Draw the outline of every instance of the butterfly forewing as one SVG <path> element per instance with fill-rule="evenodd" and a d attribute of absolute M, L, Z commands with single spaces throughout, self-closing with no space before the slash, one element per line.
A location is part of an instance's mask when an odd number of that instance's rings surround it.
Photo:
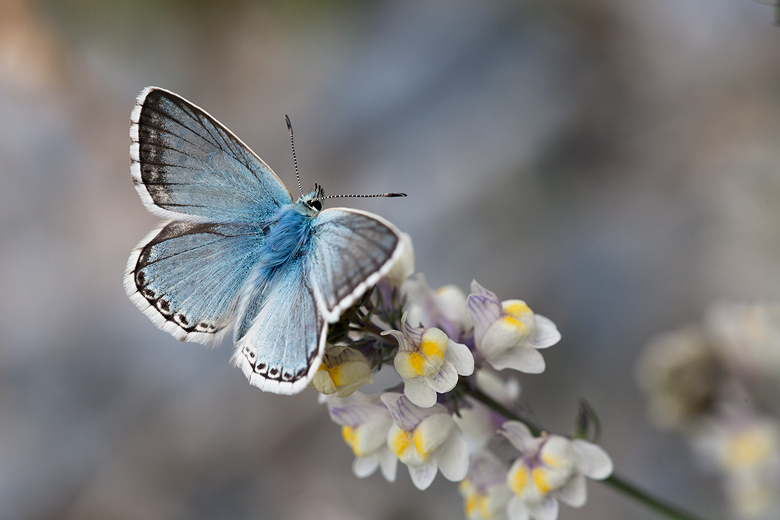
<path fill-rule="evenodd" d="M 263 229 L 259 225 L 198 223 L 174 221 L 164 224 L 145 238 L 130 255 L 125 275 L 125 288 L 132 301 L 159 327 L 181 340 L 211 343 L 221 338 L 230 328 L 235 320 L 239 298 L 249 274 L 256 263 L 265 238 Z"/>
<path fill-rule="evenodd" d="M 342 312 L 379 280 L 388 271 L 401 252 L 398 232 L 392 224 L 378 216 L 358 210 L 342 208 L 324 210 L 314 219 L 311 242 L 306 259 L 308 275 L 315 292 L 319 307 L 329 322 L 337 321 Z"/>
<path fill-rule="evenodd" d="M 150 86 L 139 95 L 131 117 L 131 170 L 136 188 L 150 211 L 165 218 L 200 220 L 216 222 L 263 222 L 269 220 L 281 206 L 292 202 L 289 191 L 267 165 L 231 132 L 205 111 L 173 93 Z"/>

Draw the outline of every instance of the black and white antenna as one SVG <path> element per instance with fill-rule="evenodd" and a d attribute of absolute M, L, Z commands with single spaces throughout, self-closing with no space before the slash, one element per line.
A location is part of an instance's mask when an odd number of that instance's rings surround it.
<path fill-rule="evenodd" d="M 294 146 L 293 131 L 290 119 L 288 115 L 285 115 L 285 118 L 289 133 L 292 152 L 297 181 L 297 183 L 302 197 L 304 195 L 302 189 L 297 162 Z"/>
<path fill-rule="evenodd" d="M 408 195 L 404 193 L 386 193 L 366 195 L 362 195 L 348 194 L 340 195 L 322 196 L 311 200 L 313 201 L 321 201 L 326 199 L 339 198 L 363 198 L 386 197 L 405 197 Z M 285 115 L 285 118 L 290 137 L 291 146 L 295 169 L 297 182 L 302 196 L 304 195 L 301 184 L 295 151 L 294 146 L 293 131 L 290 119 L 288 115 Z M 324 193 L 320 187 L 316 190 L 320 193 Z"/>

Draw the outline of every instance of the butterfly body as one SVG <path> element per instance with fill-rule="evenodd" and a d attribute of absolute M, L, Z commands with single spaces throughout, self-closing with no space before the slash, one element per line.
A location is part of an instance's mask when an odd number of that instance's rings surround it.
<path fill-rule="evenodd" d="M 203 110 L 169 91 L 150 86 L 139 95 L 131 117 L 131 172 L 137 191 L 150 212 L 167 219 L 138 244 L 128 260 L 124 283 L 128 296 L 157 326 L 181 340 L 211 344 L 219 342 L 232 328 L 236 347 L 232 360 L 255 386 L 277 393 L 296 393 L 305 388 L 319 366 L 325 348 L 328 326 L 386 273 L 402 252 L 396 227 L 375 214 L 347 208 L 321 209 L 319 187 L 293 202 L 290 193 L 272 170 L 231 132 Z"/>

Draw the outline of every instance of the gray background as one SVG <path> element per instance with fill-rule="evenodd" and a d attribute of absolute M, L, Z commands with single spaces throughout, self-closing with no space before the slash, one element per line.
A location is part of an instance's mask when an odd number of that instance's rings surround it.
<path fill-rule="evenodd" d="M 177 342 L 143 316 L 124 295 L 121 278 L 129 251 L 157 222 L 140 203 L 129 176 L 129 116 L 135 97 L 147 84 L 170 88 L 210 111 L 263 157 L 292 189 L 296 189 L 283 114 L 293 119 L 304 187 L 320 182 L 330 194 L 406 191 L 408 198 L 358 201 L 353 205 L 381 214 L 413 236 L 419 268 L 434 287 L 452 282 L 466 289 L 473 277 L 505 298 L 521 298 L 558 324 L 564 340 L 544 353 L 549 368 L 542 376 L 522 376 L 523 397 L 552 431 L 569 432 L 581 395 L 598 409 L 604 429 L 602 443 L 621 473 L 662 496 L 713 518 L 724 518 L 717 479 L 699 475 L 681 438 L 652 430 L 632 374 L 640 348 L 655 334 L 699 318 L 714 300 L 777 301 L 780 291 L 780 33 L 772 8 L 750 0 L 638 0 L 318 2 L 50 1 L 0 1 L 0 491 L 0 519 L 219 519 L 226 518 L 439 519 L 462 518 L 462 503 L 455 486 L 439 476 L 427 492 L 416 491 L 403 467 L 394 485 L 375 475 L 362 481 L 350 475 L 351 454 L 312 390 L 291 398 L 262 394 L 229 365 L 230 344 L 214 350 Z M 580 511 L 562 507 L 560 519 L 655 518 L 603 485 L 589 483 L 590 502 Z"/>

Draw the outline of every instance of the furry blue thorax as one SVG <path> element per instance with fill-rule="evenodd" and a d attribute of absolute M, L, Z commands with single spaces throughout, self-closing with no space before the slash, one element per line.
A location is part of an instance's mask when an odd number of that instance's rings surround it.
<path fill-rule="evenodd" d="M 276 214 L 276 223 L 270 230 L 266 240 L 262 262 L 265 270 L 270 273 L 305 251 L 311 234 L 312 220 L 320 212 L 307 203 L 312 194 L 307 194 L 294 203 L 282 206 Z"/>

